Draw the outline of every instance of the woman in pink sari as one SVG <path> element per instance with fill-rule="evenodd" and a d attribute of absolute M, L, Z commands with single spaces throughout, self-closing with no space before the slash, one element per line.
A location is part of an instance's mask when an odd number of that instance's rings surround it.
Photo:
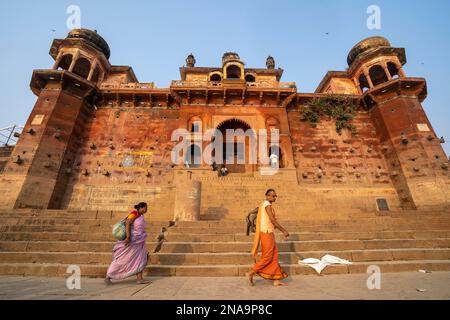
<path fill-rule="evenodd" d="M 148 261 L 148 252 L 146 248 L 146 241 L 147 235 L 145 231 L 146 223 L 144 219 L 144 215 L 147 211 L 147 204 L 142 202 L 135 206 L 135 210 L 128 215 L 126 222 L 126 239 L 117 242 L 113 249 L 113 260 L 107 271 L 105 281 L 108 285 L 112 283 L 110 279 L 118 280 L 127 278 L 136 274 L 138 284 L 148 284 L 151 282 L 143 278 L 143 273 Z"/>

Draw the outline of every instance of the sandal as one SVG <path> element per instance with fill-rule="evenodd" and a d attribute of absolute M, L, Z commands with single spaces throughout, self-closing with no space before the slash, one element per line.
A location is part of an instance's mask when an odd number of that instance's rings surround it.
<path fill-rule="evenodd" d="M 141 280 L 137 280 L 136 283 L 139 284 L 151 284 L 151 282 L 152 281 L 143 279 Z"/>
<path fill-rule="evenodd" d="M 276 286 L 289 286 L 287 284 L 280 281 L 274 281 L 273 285 Z"/>

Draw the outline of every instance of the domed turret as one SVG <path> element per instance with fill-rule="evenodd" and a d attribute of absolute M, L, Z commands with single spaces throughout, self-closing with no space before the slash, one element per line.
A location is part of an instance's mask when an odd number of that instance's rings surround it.
<path fill-rule="evenodd" d="M 234 52 L 227 52 L 223 54 L 222 60 L 222 64 L 224 65 L 229 62 L 241 62 L 238 54 Z"/>
<path fill-rule="evenodd" d="M 391 45 L 389 41 L 385 38 L 380 36 L 376 36 L 374 37 L 370 37 L 363 40 L 356 44 L 350 51 L 347 58 L 348 65 L 351 66 L 353 63 L 358 57 L 374 50 L 381 47 L 391 47 Z"/>
<path fill-rule="evenodd" d="M 244 77 L 244 64 L 240 59 L 239 55 L 237 53 L 233 52 L 227 52 L 223 54 L 222 61 L 225 78 L 226 79 L 243 79 Z"/>
<path fill-rule="evenodd" d="M 96 30 L 82 29 L 74 29 L 70 31 L 65 39 L 54 39 L 50 53 L 55 60 L 53 69 L 58 70 L 66 70 L 75 74 L 93 83 L 98 84 L 103 80 L 108 72 L 110 65 L 108 60 L 110 56 L 110 49 L 106 41 L 98 34 Z"/>
<path fill-rule="evenodd" d="M 83 39 L 87 41 L 93 46 L 104 54 L 108 60 L 110 57 L 110 49 L 106 41 L 98 34 L 96 30 L 94 31 L 87 29 L 74 29 L 68 33 L 67 39 Z"/>

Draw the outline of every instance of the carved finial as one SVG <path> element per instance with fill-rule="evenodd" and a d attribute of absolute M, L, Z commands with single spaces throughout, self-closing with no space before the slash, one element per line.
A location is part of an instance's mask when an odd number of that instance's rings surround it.
<path fill-rule="evenodd" d="M 274 69 L 275 67 L 275 61 L 273 57 L 271 56 L 269 56 L 266 61 L 266 65 L 268 69 Z"/>
<path fill-rule="evenodd" d="M 195 65 L 196 61 L 194 56 L 191 52 L 191 54 L 189 54 L 185 61 L 186 61 L 186 66 L 189 67 L 195 67 Z"/>

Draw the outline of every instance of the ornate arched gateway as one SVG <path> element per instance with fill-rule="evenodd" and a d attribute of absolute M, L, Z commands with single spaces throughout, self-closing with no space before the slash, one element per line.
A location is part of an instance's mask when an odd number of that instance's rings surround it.
<path fill-rule="evenodd" d="M 223 121 L 216 128 L 222 133 L 223 141 L 223 149 L 222 161 L 227 168 L 229 173 L 239 173 L 252 172 L 256 167 L 257 152 L 254 156 L 253 161 L 250 153 L 252 141 L 257 142 L 257 132 L 251 129 L 249 124 L 241 120 L 234 118 Z"/>

